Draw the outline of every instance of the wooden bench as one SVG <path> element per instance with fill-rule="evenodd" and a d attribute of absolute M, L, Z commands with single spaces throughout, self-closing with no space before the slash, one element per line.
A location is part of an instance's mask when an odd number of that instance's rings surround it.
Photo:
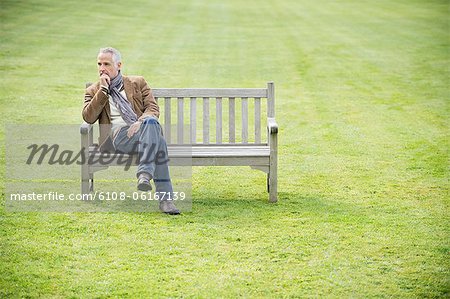
<path fill-rule="evenodd" d="M 168 146 L 169 165 L 184 165 L 186 158 L 192 159 L 192 166 L 246 166 L 263 171 L 267 174 L 267 187 L 270 202 L 277 202 L 277 138 L 278 128 L 275 118 L 274 82 L 269 82 L 266 88 L 221 88 L 217 89 L 197 88 L 190 89 L 167 88 L 158 88 L 152 89 L 153 94 L 161 109 L 160 120 Z M 94 172 L 105 169 L 118 164 L 103 165 L 83 163 L 81 171 L 81 190 L 83 194 L 93 192 L 94 182 Z M 82 150 L 90 152 L 88 157 L 101 155 L 93 141 L 93 125 L 83 123 L 80 129 Z M 212 102 L 215 107 L 215 115 L 210 107 Z M 249 122 L 254 124 L 249 135 Z M 197 132 L 202 126 L 202 136 Z M 265 127 L 268 135 L 262 134 Z M 176 113 L 171 107 L 177 106 Z M 201 118 L 197 117 L 201 109 Z M 185 115 L 189 115 L 189 120 L 185 119 Z M 263 112 L 268 117 L 262 117 Z M 251 108 L 253 113 L 248 113 Z M 228 138 L 224 138 L 225 132 Z M 215 122 L 215 126 L 210 125 Z"/>

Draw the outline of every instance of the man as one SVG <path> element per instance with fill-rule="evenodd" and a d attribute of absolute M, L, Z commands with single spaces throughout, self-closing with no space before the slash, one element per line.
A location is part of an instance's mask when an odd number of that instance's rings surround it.
<path fill-rule="evenodd" d="M 122 76 L 121 71 L 122 62 L 120 52 L 112 47 L 100 49 L 97 59 L 99 81 L 86 89 L 82 117 L 88 123 L 95 123 L 98 119 L 100 126 L 99 144 L 102 151 L 118 151 L 124 153 L 139 153 L 139 162 L 137 174 L 138 182 L 137 189 L 143 191 L 148 191 L 152 189 L 150 182 L 153 178 L 160 200 L 159 208 L 163 212 L 169 214 L 179 214 L 180 212 L 171 200 L 172 188 L 167 161 L 167 146 L 162 134 L 162 130 L 158 121 L 159 113 L 159 108 L 153 96 L 150 88 L 143 77 L 137 76 Z"/>

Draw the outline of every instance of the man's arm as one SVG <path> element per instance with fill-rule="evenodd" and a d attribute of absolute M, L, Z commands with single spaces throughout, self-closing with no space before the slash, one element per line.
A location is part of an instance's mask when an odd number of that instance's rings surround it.
<path fill-rule="evenodd" d="M 139 80 L 139 87 L 141 91 L 143 99 L 144 112 L 143 113 L 139 118 L 140 122 L 141 121 L 150 116 L 155 116 L 153 117 L 159 118 L 159 107 L 154 98 L 151 89 L 143 77 L 142 80 Z"/>
<path fill-rule="evenodd" d="M 84 120 L 88 123 L 94 124 L 102 110 L 108 101 L 109 96 L 100 88 L 98 88 L 98 84 L 94 84 L 87 88 L 85 93 L 84 104 L 82 114 Z"/>
<path fill-rule="evenodd" d="M 149 86 L 143 77 L 137 77 L 137 83 L 140 91 L 142 95 L 143 111 L 142 115 L 137 119 L 139 120 L 130 126 L 127 132 L 127 136 L 130 138 L 138 131 L 143 121 L 148 117 L 154 117 L 159 118 L 159 107 L 154 98 L 151 90 Z"/>

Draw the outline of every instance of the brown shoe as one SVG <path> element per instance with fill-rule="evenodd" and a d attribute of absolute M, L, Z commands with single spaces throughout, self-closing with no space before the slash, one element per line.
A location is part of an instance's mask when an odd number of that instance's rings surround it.
<path fill-rule="evenodd" d="M 141 191 L 148 191 L 152 190 L 152 185 L 151 187 L 150 180 L 151 178 L 149 174 L 145 173 L 142 173 L 139 175 L 137 189 Z"/>
<path fill-rule="evenodd" d="M 177 215 L 180 214 L 180 211 L 179 211 L 171 200 L 163 200 L 161 201 L 160 202 L 159 207 L 161 211 L 167 214 L 173 215 Z"/>

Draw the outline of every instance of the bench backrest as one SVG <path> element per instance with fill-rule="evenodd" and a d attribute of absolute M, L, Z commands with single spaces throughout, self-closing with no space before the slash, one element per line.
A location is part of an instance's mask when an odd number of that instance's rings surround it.
<path fill-rule="evenodd" d="M 267 116 L 274 119 L 275 114 L 274 83 L 269 81 L 266 88 L 221 88 L 217 89 L 197 88 L 180 89 L 176 88 L 158 88 L 152 89 L 153 95 L 159 104 L 161 112 L 160 121 L 164 129 L 164 134 L 168 144 L 267 144 L 267 134 L 262 141 L 262 134 L 267 126 Z M 211 103 L 215 103 L 215 114 L 211 108 Z M 254 124 L 249 131 L 249 122 Z M 229 138 L 224 137 L 225 133 Z M 236 101 L 241 104 L 236 105 Z M 254 113 L 249 113 L 252 109 Z M 261 117 L 265 113 L 266 117 Z M 215 126 L 210 125 L 215 122 Z M 196 131 L 200 129 L 200 134 Z"/>

